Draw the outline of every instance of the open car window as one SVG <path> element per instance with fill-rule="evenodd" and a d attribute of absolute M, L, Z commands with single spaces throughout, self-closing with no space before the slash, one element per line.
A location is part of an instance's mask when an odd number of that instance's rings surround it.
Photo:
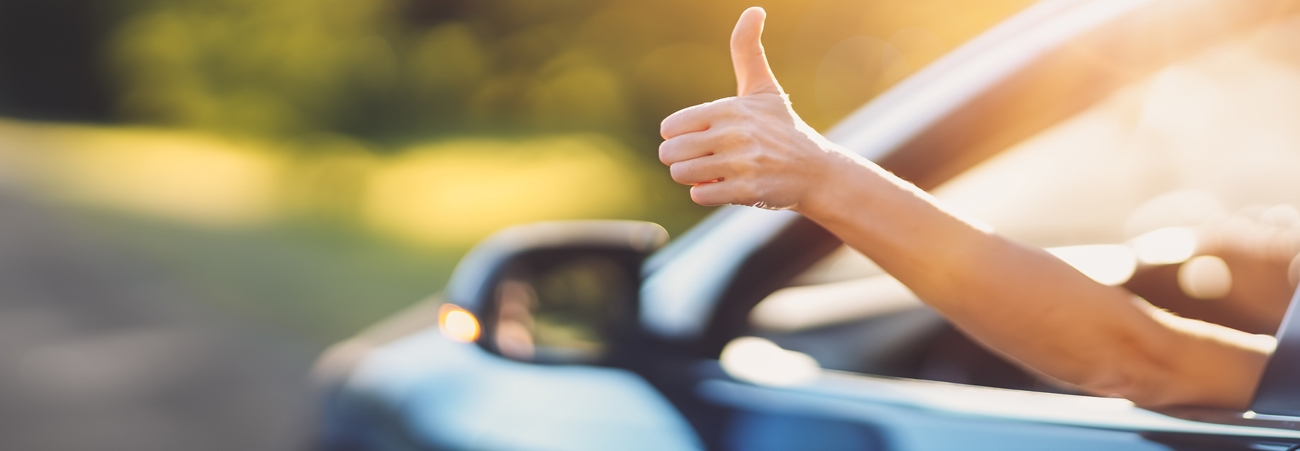
<path fill-rule="evenodd" d="M 932 191 L 945 205 L 1020 242 L 1045 247 L 1102 283 L 1121 284 L 1132 271 L 1134 239 L 1168 228 L 1193 226 L 1246 209 L 1270 206 L 1300 206 L 1300 20 L 1288 20 L 1239 36 L 1116 91 L 1105 100 L 986 161 Z M 752 332 L 785 348 L 808 355 L 824 368 L 1009 387 L 1052 390 L 1009 366 L 969 357 L 981 352 L 976 345 L 949 336 L 957 334 L 906 289 L 858 252 L 843 246 L 756 305 L 749 318 Z M 960 375 L 963 364 L 1002 374 Z M 1295 214 L 1284 207 L 1277 214 Z"/>

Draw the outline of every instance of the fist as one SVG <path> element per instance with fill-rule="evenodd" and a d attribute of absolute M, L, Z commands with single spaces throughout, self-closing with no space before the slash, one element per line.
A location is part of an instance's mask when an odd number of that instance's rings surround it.
<path fill-rule="evenodd" d="M 691 199 L 702 205 L 738 204 L 773 209 L 796 208 L 820 187 L 819 182 L 839 163 L 854 160 L 853 156 L 826 140 L 798 117 L 771 71 L 760 41 L 765 13 L 760 7 L 746 9 L 741 16 L 731 37 L 731 53 L 738 84 L 738 95 L 684 109 L 669 116 L 661 123 L 661 135 L 665 140 L 659 148 L 659 160 L 670 167 L 671 177 L 679 183 L 692 185 Z"/>

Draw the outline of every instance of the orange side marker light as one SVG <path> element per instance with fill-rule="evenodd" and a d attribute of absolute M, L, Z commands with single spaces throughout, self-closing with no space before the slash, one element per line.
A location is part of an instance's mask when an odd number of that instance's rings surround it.
<path fill-rule="evenodd" d="M 471 313 L 460 307 L 453 304 L 443 304 L 439 310 L 439 328 L 443 335 L 452 340 L 459 342 L 474 342 L 480 335 L 480 326 L 478 320 Z"/>

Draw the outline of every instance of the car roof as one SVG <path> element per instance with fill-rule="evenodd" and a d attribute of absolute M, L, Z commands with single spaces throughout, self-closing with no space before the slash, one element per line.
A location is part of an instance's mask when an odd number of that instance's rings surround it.
<path fill-rule="evenodd" d="M 1300 2 L 1282 0 L 1049 0 L 1040 2 L 977 37 L 871 101 L 825 133 L 830 140 L 868 158 L 924 189 L 931 189 L 984 160 L 1102 100 L 1117 89 L 1230 37 L 1296 13 Z M 731 206 L 722 209 L 646 261 L 639 316 L 645 330 L 668 341 L 697 344 L 703 353 L 713 354 L 744 328 L 743 317 L 755 303 L 840 244 L 836 238 L 797 213 Z"/>

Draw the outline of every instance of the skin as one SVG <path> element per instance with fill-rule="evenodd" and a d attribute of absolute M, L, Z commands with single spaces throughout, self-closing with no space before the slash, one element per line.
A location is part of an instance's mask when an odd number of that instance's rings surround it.
<path fill-rule="evenodd" d="M 662 121 L 659 156 L 677 182 L 692 185 L 690 198 L 702 205 L 738 204 L 774 209 L 791 209 L 811 218 L 877 263 L 958 327 L 993 350 L 1042 375 L 1098 395 L 1125 397 L 1144 407 L 1187 405 L 1242 409 L 1247 406 L 1275 342 L 1272 337 L 1251 334 L 1200 321 L 1181 318 L 1150 306 L 1122 288 L 1101 285 L 1045 251 L 1006 240 L 983 226 L 953 214 L 925 192 L 823 138 L 799 118 L 769 68 L 760 40 L 765 13 L 760 7 L 744 11 L 732 35 L 731 48 L 739 95 L 681 110 Z"/>
<path fill-rule="evenodd" d="M 1231 270 L 1232 288 L 1217 306 L 1231 306 L 1236 314 L 1242 317 L 1242 330 L 1269 333 L 1277 330 L 1300 280 L 1300 213 L 1287 206 L 1277 206 L 1267 209 L 1261 208 L 1247 209 L 1227 219 L 1203 225 L 1198 231 L 1198 254 L 1219 256 Z"/>
<path fill-rule="evenodd" d="M 1272 334 L 1278 330 L 1300 278 L 1300 214 L 1293 207 L 1280 205 L 1269 208 L 1249 207 L 1233 215 L 1212 220 L 1195 228 L 1197 245 L 1195 254 L 1219 257 L 1229 270 L 1230 290 L 1218 298 L 1198 298 L 1184 292 L 1180 280 L 1183 276 L 1178 265 L 1162 265 L 1140 268 L 1123 287 L 1156 305 L 1185 317 L 1203 320 L 1251 333 Z"/>

